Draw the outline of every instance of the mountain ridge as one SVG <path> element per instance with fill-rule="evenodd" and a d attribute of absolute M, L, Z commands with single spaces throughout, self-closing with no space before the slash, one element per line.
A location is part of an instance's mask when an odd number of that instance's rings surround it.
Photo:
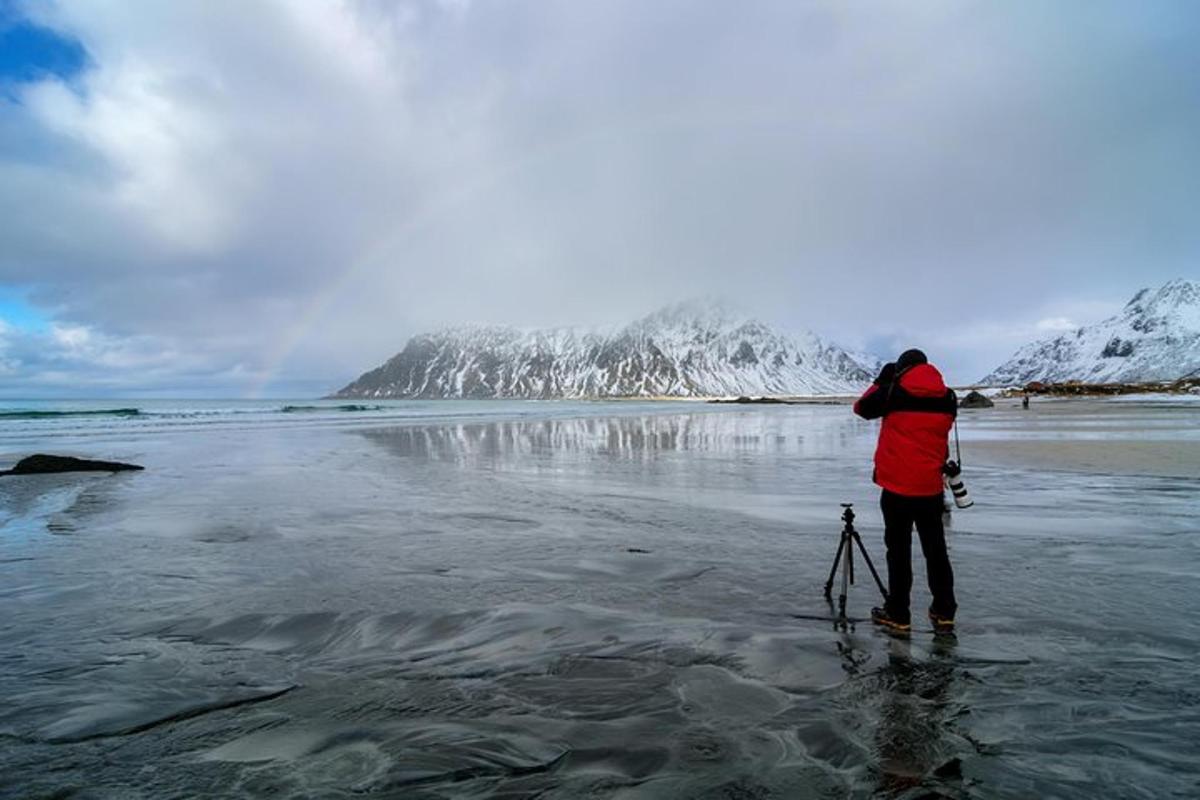
<path fill-rule="evenodd" d="M 718 303 L 690 301 L 667 306 L 625 325 L 593 330 L 566 327 L 526 330 L 503 325 L 455 326 L 411 337 L 399 353 L 330 396 L 337 398 L 527 398 L 531 399 L 670 396 L 705 397 L 751 394 L 804 395 L 855 393 L 873 378 L 879 360 L 831 344 L 809 331 L 788 335 Z"/>
<path fill-rule="evenodd" d="M 1018 349 L 1013 356 L 981 379 L 983 385 L 1004 385 L 1074 381 L 1093 383 L 1140 382 L 1174 380 L 1200 371 L 1200 282 L 1176 278 L 1157 288 L 1150 287 L 1139 290 L 1117 315 L 1070 332 L 1032 342 Z"/>

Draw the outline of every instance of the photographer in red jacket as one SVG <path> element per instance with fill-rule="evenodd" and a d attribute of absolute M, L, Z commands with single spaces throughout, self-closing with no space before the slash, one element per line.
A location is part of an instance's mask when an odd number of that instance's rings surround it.
<path fill-rule="evenodd" d="M 926 563 L 928 580 L 932 601 L 928 614 L 936 632 L 952 633 L 956 608 L 953 573 L 946 548 L 943 524 L 943 467 L 948 455 L 947 437 L 957 413 L 956 394 L 945 386 L 942 376 L 919 349 L 906 350 L 894 363 L 886 364 L 875 381 L 854 405 L 854 412 L 865 419 L 883 418 L 875 456 L 874 482 L 882 487 L 881 506 L 885 524 L 889 589 L 885 607 L 872 609 L 872 621 L 904 634 L 911 630 L 910 608 L 912 528 L 916 526 Z"/>

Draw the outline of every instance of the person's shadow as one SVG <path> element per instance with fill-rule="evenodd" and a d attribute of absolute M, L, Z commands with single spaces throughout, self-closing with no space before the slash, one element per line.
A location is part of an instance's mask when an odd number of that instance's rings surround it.
<path fill-rule="evenodd" d="M 878 775 L 876 797 L 895 797 L 922 786 L 927 792 L 912 796 L 923 799 L 963 797 L 959 737 L 953 729 L 955 719 L 966 710 L 951 698 L 956 669 L 956 640 L 952 637 L 936 637 L 926 661 L 913 660 L 911 641 L 895 638 L 891 640 L 887 664 L 879 672 L 881 699 L 879 726 L 875 737 Z"/>

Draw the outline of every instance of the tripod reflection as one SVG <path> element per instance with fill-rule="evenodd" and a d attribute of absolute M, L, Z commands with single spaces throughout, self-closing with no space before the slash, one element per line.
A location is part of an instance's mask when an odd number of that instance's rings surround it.
<path fill-rule="evenodd" d="M 911 655 L 911 642 L 899 639 L 891 639 L 887 665 L 880 670 L 879 676 L 882 699 L 875 743 L 877 754 L 877 796 L 894 797 L 920 786 L 926 791 L 921 797 L 937 798 L 962 796 L 961 760 L 955 753 L 961 740 L 953 731 L 952 724 L 961 711 L 951 697 L 955 674 L 955 640 L 935 639 L 927 661 L 914 660 Z"/>

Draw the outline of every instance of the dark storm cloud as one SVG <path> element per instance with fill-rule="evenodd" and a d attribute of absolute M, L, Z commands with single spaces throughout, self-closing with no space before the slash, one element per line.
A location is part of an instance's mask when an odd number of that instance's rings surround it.
<path fill-rule="evenodd" d="M 940 354 L 957 381 L 978 377 L 1025 340 L 1101 316 L 1142 285 L 1196 272 L 1200 65 L 1195 44 L 1200 16 L 1189 3 L 1127 4 L 963 3 L 456 2 L 315 4 L 262 2 L 228 7 L 202 3 L 30 6 L 35 21 L 84 46 L 91 66 L 70 81 L 27 82 L 0 111 L 1 282 L 24 287 L 63 324 L 87 329 L 97 341 L 155 343 L 238 392 L 272 380 L 328 376 L 331 385 L 397 350 L 407 335 L 427 326 L 474 320 L 530 325 L 615 322 L 685 296 L 721 294 L 778 321 L 885 350 L 915 343 Z"/>

